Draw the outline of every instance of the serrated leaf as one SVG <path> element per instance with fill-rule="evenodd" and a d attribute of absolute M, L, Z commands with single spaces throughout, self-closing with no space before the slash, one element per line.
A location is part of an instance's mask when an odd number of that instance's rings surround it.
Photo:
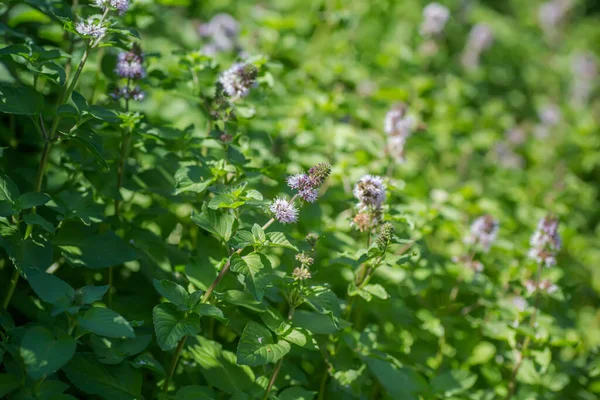
<path fill-rule="evenodd" d="M 254 236 L 253 236 L 252 232 L 245 230 L 238 230 L 233 237 L 230 242 L 231 246 L 236 249 L 244 248 L 255 244 Z"/>
<path fill-rule="evenodd" d="M 65 333 L 57 330 L 55 333 L 41 326 L 35 326 L 30 328 L 26 331 L 20 346 L 19 352 L 29 376 L 36 380 L 55 372 L 68 362 L 73 357 L 76 348 L 76 344 L 75 340 Z"/>
<path fill-rule="evenodd" d="M 78 290 L 82 304 L 93 304 L 94 302 L 101 301 L 103 297 L 109 289 L 109 285 L 105 285 L 103 286 L 85 286 L 79 289 Z"/>
<path fill-rule="evenodd" d="M 174 349 L 181 338 L 187 335 L 194 335 L 200 332 L 200 321 L 197 315 L 187 316 L 183 312 L 179 311 L 173 304 L 163 303 L 154 307 L 153 312 L 153 320 L 157 342 L 162 350 L 166 351 Z"/>
<path fill-rule="evenodd" d="M 140 355 L 139 355 L 131 362 L 134 367 L 139 369 L 140 368 L 144 368 L 150 370 L 154 372 L 160 376 L 164 377 L 166 376 L 166 372 L 161 364 L 149 353 L 145 353 Z"/>
<path fill-rule="evenodd" d="M 252 232 L 253 236 L 255 242 L 263 244 L 267 239 L 265 233 L 260 225 L 256 224 L 254 224 L 252 228 Z"/>
<path fill-rule="evenodd" d="M 206 316 L 214 318 L 226 324 L 229 320 L 225 317 L 221 309 L 211 304 L 207 304 L 203 303 L 204 304 L 197 304 L 193 311 L 201 317 Z"/>
<path fill-rule="evenodd" d="M 153 284 L 156 290 L 164 297 L 169 301 L 174 304 L 179 308 L 183 310 L 187 309 L 187 304 L 189 296 L 188 292 L 180 285 L 174 282 L 167 280 L 158 280 L 154 279 Z"/>
<path fill-rule="evenodd" d="M 234 394 L 237 392 L 249 392 L 256 388 L 255 379 L 255 375 L 250 367 L 236 364 L 236 356 L 231 352 L 222 349 L 222 346 L 218 343 L 207 339 L 201 336 L 196 336 L 198 344 L 190 347 L 189 352 L 200 367 L 200 371 L 203 375 L 206 381 L 218 389 L 228 394 Z"/>
<path fill-rule="evenodd" d="M 288 248 L 294 250 L 298 250 L 296 246 L 292 245 L 286 237 L 282 232 L 269 232 L 271 233 L 267 233 L 267 238 L 269 242 L 268 244 L 271 246 L 276 247 L 281 247 Z"/>
<path fill-rule="evenodd" d="M 322 314 L 330 314 L 336 317 L 340 315 L 340 305 L 337 297 L 328 287 L 321 286 L 310 287 L 305 296 L 306 302 L 316 311 Z"/>
<path fill-rule="evenodd" d="M 242 365 L 255 366 L 263 365 L 276 362 L 287 354 L 291 348 L 290 344 L 284 340 L 280 340 L 276 343 L 273 339 L 271 332 L 265 327 L 252 321 L 245 327 L 237 347 L 237 362 Z"/>
<path fill-rule="evenodd" d="M 242 257 L 238 254 L 234 253 L 231 258 L 231 271 L 243 274 L 245 277 L 245 282 L 247 287 L 250 292 L 258 302 L 262 301 L 267 286 L 272 280 L 270 273 L 271 271 L 271 265 L 267 257 L 260 253 L 255 252 Z"/>
<path fill-rule="evenodd" d="M 233 196 L 229 194 L 219 194 L 211 199 L 208 205 L 209 208 L 215 210 L 221 208 L 230 208 L 234 209 L 239 207 L 245 204 L 245 202 L 238 200 Z"/>
<path fill-rule="evenodd" d="M 39 114 L 43 108 L 44 100 L 42 95 L 32 88 L 25 86 L 11 86 L 4 84 L 0 84 L 0 112 L 9 114 L 24 115 L 32 115 Z"/>
<path fill-rule="evenodd" d="M 223 301 L 228 303 L 246 308 L 256 312 L 263 312 L 266 310 L 266 306 L 259 302 L 255 300 L 253 296 L 248 293 L 237 290 L 229 290 L 222 295 L 216 295 L 219 299 Z"/>
<path fill-rule="evenodd" d="M 194 165 L 182 165 L 175 173 L 174 177 L 175 181 L 175 194 L 177 195 L 185 192 L 202 193 L 212 184 L 214 183 L 215 179 L 211 173 L 210 169 L 202 166 Z"/>
<path fill-rule="evenodd" d="M 143 335 L 138 335 L 134 338 L 128 339 L 124 339 L 110 338 L 93 335 L 90 336 L 90 345 L 99 362 L 105 364 L 116 364 L 120 363 L 128 357 L 138 354 L 145 350 L 148 346 L 152 339 L 152 335 L 148 334 Z"/>
<path fill-rule="evenodd" d="M 231 237 L 233 224 L 236 220 L 232 215 L 219 213 L 209 209 L 205 202 L 202 207 L 202 213 L 192 213 L 191 218 L 193 222 L 194 222 L 204 229 L 214 234 L 224 241 L 228 241 Z"/>
<path fill-rule="evenodd" d="M 385 300 L 389 298 L 390 297 L 389 295 L 383 286 L 379 284 L 369 284 L 364 286 L 362 290 L 380 299 Z"/>
<path fill-rule="evenodd" d="M 114 311 L 106 308 L 94 307 L 86 312 L 78 318 L 79 326 L 83 329 L 97 335 L 112 338 L 134 338 L 135 334 L 132 327 L 126 319 Z"/>
<path fill-rule="evenodd" d="M 14 204 L 19 197 L 20 196 L 20 192 L 18 188 L 11 178 L 4 174 L 0 174 L 0 200 L 6 200 Z"/>
<path fill-rule="evenodd" d="M 89 353 L 77 353 L 63 370 L 69 379 L 74 385 L 85 393 L 97 395 L 106 400 L 130 400 L 141 399 L 142 375 L 140 372 L 127 363 L 122 363 L 114 366 L 110 365 L 104 365 L 95 360 L 95 357 Z"/>

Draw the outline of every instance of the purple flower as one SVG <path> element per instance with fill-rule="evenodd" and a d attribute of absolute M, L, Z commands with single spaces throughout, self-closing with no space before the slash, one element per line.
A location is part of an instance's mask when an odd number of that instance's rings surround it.
<path fill-rule="evenodd" d="M 146 73 L 143 66 L 144 58 L 143 54 L 139 46 L 134 45 L 131 51 L 127 52 L 123 52 L 118 55 L 118 61 L 115 70 L 116 74 L 122 78 L 126 78 L 135 80 L 139 80 L 145 77 Z"/>
<path fill-rule="evenodd" d="M 556 253 L 562 248 L 562 241 L 558 231 L 558 219 L 551 216 L 546 216 L 539 221 L 537 229 L 532 236 L 530 240 L 530 249 L 528 253 L 528 256 L 540 263 L 543 263 L 547 268 L 556 264 Z"/>
<path fill-rule="evenodd" d="M 245 63 L 235 63 L 227 70 L 222 73 L 219 79 L 219 81 L 223 87 L 223 89 L 227 95 L 233 98 L 245 97 L 249 94 L 250 89 L 256 85 L 257 69 L 253 65 Z"/>
<path fill-rule="evenodd" d="M 202 49 L 205 54 L 213 55 L 222 52 L 230 51 L 236 47 L 240 28 L 238 21 L 230 15 L 225 13 L 216 14 L 208 23 L 205 23 L 198 26 L 198 33 L 203 37 L 208 38 L 210 42 Z"/>
<path fill-rule="evenodd" d="M 438 3 L 434 2 L 427 5 L 423 10 L 423 15 L 424 19 L 421 25 L 420 30 L 421 35 L 426 37 L 440 35 L 443 31 L 450 16 L 448 8 Z"/>
<path fill-rule="evenodd" d="M 274 214 L 275 218 L 281 223 L 285 224 L 292 223 L 296 223 L 298 216 L 298 212 L 297 208 L 293 204 L 286 200 L 278 197 L 272 203 L 270 207 L 270 211 Z"/>
<path fill-rule="evenodd" d="M 385 201 L 386 195 L 386 187 L 381 176 L 364 175 L 356 185 L 353 192 L 354 196 L 360 201 L 358 205 L 360 209 L 370 208 L 380 209 Z"/>
<path fill-rule="evenodd" d="M 299 190 L 299 195 L 306 201 L 311 203 L 315 202 L 318 196 L 318 190 L 314 189 L 304 189 L 300 191 Z"/>
<path fill-rule="evenodd" d="M 98 38 L 104 36 L 106 33 L 106 28 L 104 27 L 98 22 L 91 18 L 90 17 L 87 21 L 83 21 L 79 22 L 75 25 L 75 30 L 82 36 Z"/>
<path fill-rule="evenodd" d="M 117 10 L 120 15 L 124 14 L 127 10 L 129 6 L 129 0 L 95 0 L 96 6 L 97 6 L 103 9 L 104 11 L 109 8 Z"/>
<path fill-rule="evenodd" d="M 331 166 L 326 163 L 319 163 L 310 169 L 307 174 L 301 173 L 292 175 L 287 178 L 287 182 L 289 187 L 298 191 L 299 196 L 303 198 L 305 201 L 312 202 L 316 201 L 318 194 L 318 189 L 323 183 L 331 171 Z"/>
<path fill-rule="evenodd" d="M 489 251 L 491 244 L 495 241 L 500 223 L 490 215 L 485 215 L 476 219 L 472 224 L 470 230 L 470 235 L 466 238 L 467 243 L 477 244 L 481 246 L 482 250 L 485 252 Z"/>

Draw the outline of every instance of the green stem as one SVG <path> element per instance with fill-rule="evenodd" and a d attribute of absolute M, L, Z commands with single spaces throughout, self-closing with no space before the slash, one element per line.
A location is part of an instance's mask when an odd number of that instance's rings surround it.
<path fill-rule="evenodd" d="M 112 308 L 112 294 L 114 285 L 113 280 L 114 280 L 114 276 L 113 267 L 111 266 L 108 271 L 108 284 L 109 288 L 108 291 L 107 304 L 108 308 Z"/>
<path fill-rule="evenodd" d="M 516 389 L 516 378 L 519 370 L 525 358 L 525 353 L 531 342 L 530 336 L 526 336 L 523 341 L 523 343 L 520 351 L 517 351 L 517 359 L 512 371 L 508 387 L 508 392 L 505 400 L 510 400 L 514 394 Z M 536 294 L 533 313 L 530 319 L 529 325 L 532 329 L 535 325 L 539 307 L 540 293 L 539 285 L 541 280 L 541 274 L 543 267 L 541 263 L 538 266 L 536 277 Z"/>
<path fill-rule="evenodd" d="M 187 338 L 187 335 L 184 335 L 178 343 L 177 347 L 174 354 L 169 370 L 168 374 L 163 385 L 162 391 L 167 394 L 169 385 L 177 365 L 178 360 Z"/>
<path fill-rule="evenodd" d="M 5 310 L 7 309 L 18 282 L 20 276 L 19 271 L 15 268 L 11 277 L 9 287 L 3 302 L 2 305 L 2 309 Z"/>
<path fill-rule="evenodd" d="M 274 370 L 264 394 L 263 399 L 264 400 L 268 400 L 270 393 L 272 389 L 283 364 L 284 357 L 282 357 L 277 363 Z M 287 316 L 288 322 L 292 320 L 295 309 L 295 307 L 291 306 L 290 307 L 288 313 L 288 318 Z"/>

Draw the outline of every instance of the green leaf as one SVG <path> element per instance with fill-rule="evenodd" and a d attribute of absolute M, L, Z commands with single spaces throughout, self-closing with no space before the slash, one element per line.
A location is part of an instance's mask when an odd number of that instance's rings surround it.
<path fill-rule="evenodd" d="M 108 163 L 105 159 L 103 155 L 103 151 L 102 138 L 98 135 L 90 130 L 83 129 L 79 129 L 75 135 L 69 136 L 69 139 L 79 143 L 80 144 L 89 151 L 98 163 L 108 170 L 110 168 Z"/>
<path fill-rule="evenodd" d="M 14 204 L 19 197 L 20 196 L 20 192 L 18 188 L 14 182 L 8 176 L 4 174 L 0 174 L 0 200 L 6 200 Z"/>
<path fill-rule="evenodd" d="M 16 208 L 15 208 L 13 203 L 9 201 L 5 200 L 0 200 L 0 216 L 3 217 L 8 217 L 16 214 L 20 211 Z"/>
<path fill-rule="evenodd" d="M 492 359 L 496 353 L 496 347 L 492 343 L 483 341 L 476 344 L 471 355 L 467 361 L 468 364 L 472 365 L 485 364 Z"/>
<path fill-rule="evenodd" d="M 315 334 L 324 334 L 328 335 L 337 333 L 340 329 L 332 322 L 331 318 L 326 315 L 306 310 L 299 310 L 301 309 L 295 311 L 293 318 L 294 325 L 306 329 Z"/>
<path fill-rule="evenodd" d="M 266 237 L 265 233 L 260 225 L 256 224 L 254 224 L 252 228 L 252 232 L 253 236 L 255 242 L 263 244 L 266 240 Z"/>
<path fill-rule="evenodd" d="M 37 214 L 27 214 L 23 216 L 23 221 L 28 225 L 36 225 L 41 227 L 46 231 L 50 233 L 54 233 L 55 229 L 54 225 L 39 215 Z"/>
<path fill-rule="evenodd" d="M 163 303 L 154 307 L 153 314 L 153 320 L 157 341 L 161 349 L 165 351 L 174 349 L 181 338 L 186 335 L 194 335 L 200 332 L 200 321 L 197 315 L 187 316 L 176 308 L 173 304 Z"/>
<path fill-rule="evenodd" d="M 222 214 L 209 209 L 205 202 L 202 206 L 202 212 L 199 214 L 193 212 L 191 216 L 192 221 L 194 222 L 204 229 L 214 234 L 226 242 L 231 238 L 233 224 L 235 220 L 234 216 L 227 214 Z"/>
<path fill-rule="evenodd" d="M 116 113 L 112 110 L 100 106 L 94 105 L 90 105 L 86 112 L 93 116 L 95 118 L 110 123 L 116 123 L 120 122 L 120 120 Z"/>
<path fill-rule="evenodd" d="M 102 233 L 96 233 L 92 227 L 88 228 L 74 224 L 64 224 L 54 239 L 54 244 L 59 247 L 63 255 L 69 262 L 75 266 L 83 266 L 92 269 L 101 269 L 119 265 L 137 258 L 135 251 L 112 231 L 108 230 Z"/>
<path fill-rule="evenodd" d="M 154 279 L 153 284 L 155 288 L 163 297 L 183 310 L 188 309 L 187 304 L 189 296 L 188 292 L 180 285 L 174 282 L 167 280 L 158 280 Z"/>
<path fill-rule="evenodd" d="M 430 383 L 432 387 L 433 391 L 442 393 L 446 396 L 451 396 L 465 391 L 471 388 L 477 380 L 477 376 L 467 370 L 452 370 L 443 373 L 433 378 Z"/>
<path fill-rule="evenodd" d="M 58 220 L 64 220 L 75 219 L 86 225 L 90 225 L 93 223 L 97 223 L 102 221 L 104 217 L 104 206 L 93 201 L 93 195 L 89 192 L 80 192 L 72 190 L 65 190 L 54 196 L 53 200 L 46 205 L 48 207 L 59 213 Z"/>
<path fill-rule="evenodd" d="M 174 176 L 176 184 L 175 187 L 175 194 L 177 195 L 185 192 L 202 193 L 212 184 L 216 181 L 209 168 L 193 164 L 195 165 L 182 165 L 176 172 Z"/>
<path fill-rule="evenodd" d="M 322 314 L 328 314 L 337 317 L 340 315 L 340 307 L 338 298 L 329 288 L 322 286 L 314 286 L 309 289 L 305 296 L 306 302 L 316 311 Z"/>
<path fill-rule="evenodd" d="M 63 370 L 69 379 L 74 385 L 85 393 L 97 395 L 106 400 L 137 400 L 141 399 L 142 375 L 139 371 L 127 363 L 122 363 L 114 366 L 104 365 L 95 360 L 95 357 L 89 353 L 79 353 L 73 357 L 73 359 Z"/>
<path fill-rule="evenodd" d="M 63 104 L 59 106 L 57 110 L 57 114 L 62 117 L 72 117 L 77 118 L 79 117 L 79 113 L 78 109 L 73 106 L 69 104 Z"/>
<path fill-rule="evenodd" d="M 362 290 L 380 299 L 385 300 L 389 298 L 390 297 L 389 295 L 383 286 L 379 284 L 369 284 L 364 286 Z"/>
<path fill-rule="evenodd" d="M 206 381 L 211 383 L 215 388 L 232 395 L 238 392 L 249 392 L 256 387 L 255 379 L 255 375 L 250 367 L 236 364 L 236 359 L 233 353 L 222 349 L 222 346 L 216 342 L 207 339 L 201 336 L 198 336 L 194 339 L 199 343 L 189 347 L 189 352 L 200 367 L 199 369 Z"/>
<path fill-rule="evenodd" d="M 9 86 L 5 84 L 0 84 L 0 112 L 9 114 L 26 115 L 35 115 L 40 113 L 43 108 L 44 100 L 42 95 L 32 88 L 24 86 Z"/>
<path fill-rule="evenodd" d="M 8 373 L 0 373 L 0 398 L 2 398 L 15 390 L 21 386 L 21 381 L 18 376 Z"/>
<path fill-rule="evenodd" d="M 53 249 L 45 237 L 35 234 L 35 233 L 25 240 L 16 231 L 14 235 L 8 235 L 0 236 L 0 244 L 7 252 L 11 260 L 19 270 L 23 270 L 27 268 L 44 269 L 49 267 L 53 261 Z"/>
<path fill-rule="evenodd" d="M 286 237 L 282 232 L 271 232 L 267 233 L 268 245 L 274 247 L 282 247 L 291 249 L 296 251 L 298 250 L 296 246 L 292 245 Z"/>
<path fill-rule="evenodd" d="M 34 192 L 31 192 L 20 195 L 16 202 L 19 209 L 24 210 L 44 205 L 51 200 L 50 196 L 44 193 Z"/>
<path fill-rule="evenodd" d="M 75 296 L 75 290 L 68 284 L 59 278 L 46 272 L 31 268 L 27 268 L 26 271 L 27 280 L 32 288 L 39 298 L 45 302 L 52 304 L 70 304 L 73 300 Z"/>
<path fill-rule="evenodd" d="M 238 254 L 234 253 L 231 258 L 231 271 L 243 274 L 245 277 L 246 286 L 250 292 L 258 302 L 262 301 L 267 286 L 271 281 L 271 265 L 267 257 L 260 253 L 255 252 L 242 257 Z"/>
<path fill-rule="evenodd" d="M 318 346 L 315 340 L 309 330 L 303 328 L 295 327 L 292 329 L 284 332 L 280 334 L 281 338 L 289 342 L 298 346 L 314 350 L 318 350 Z"/>
<path fill-rule="evenodd" d="M 93 304 L 94 302 L 101 301 L 104 295 L 106 294 L 110 287 L 108 284 L 104 286 L 85 286 L 81 288 L 77 291 L 80 297 L 80 301 L 84 304 Z"/>
<path fill-rule="evenodd" d="M 229 290 L 222 295 L 214 295 L 221 300 L 228 303 L 249 309 L 256 312 L 263 312 L 266 310 L 266 306 L 259 302 L 255 300 L 253 296 L 245 292 L 237 290 Z"/>
<path fill-rule="evenodd" d="M 245 204 L 245 202 L 237 200 L 233 195 L 227 194 L 219 194 L 211 199 L 208 205 L 209 208 L 215 210 L 221 208 L 230 208 L 234 209 L 239 207 Z"/>
<path fill-rule="evenodd" d="M 202 303 L 197 305 L 196 305 L 193 311 L 201 317 L 206 316 L 214 318 L 226 324 L 229 320 L 225 317 L 221 309 L 211 304 Z"/>
<path fill-rule="evenodd" d="M 400 367 L 392 363 L 370 356 L 361 357 L 371 372 L 378 380 L 385 389 L 391 398 L 400 399 L 415 400 L 419 399 L 418 394 L 426 392 L 427 388 L 427 384 L 423 377 L 419 375 L 416 371 L 406 367 Z"/>
<path fill-rule="evenodd" d="M 106 364 L 118 364 L 128 357 L 140 353 L 146 349 L 152 339 L 152 335 L 147 334 L 145 335 L 136 335 L 136 337 L 131 339 L 121 339 L 102 337 L 94 335 L 90 335 L 90 345 L 99 362 Z"/>
<path fill-rule="evenodd" d="M 88 105 L 87 101 L 84 96 L 83 96 L 79 93 L 75 91 L 73 91 L 71 98 L 76 106 L 80 113 L 87 110 L 89 106 Z"/>
<path fill-rule="evenodd" d="M 138 368 L 143 368 L 151 370 L 157 374 L 162 377 L 166 377 L 166 372 L 162 365 L 149 353 L 145 353 L 138 356 L 131 362 L 134 367 L 140 369 Z"/>
<path fill-rule="evenodd" d="M 256 243 L 252 232 L 245 230 L 238 230 L 233 237 L 230 242 L 231 246 L 236 249 L 244 248 L 248 246 L 255 245 Z"/>
<path fill-rule="evenodd" d="M 55 333 L 41 326 L 35 326 L 26 330 L 25 334 L 21 343 L 19 351 L 27 372 L 29 376 L 36 380 L 55 372 L 68 362 L 73 357 L 76 348 L 76 344 L 75 340 L 65 333 L 57 330 Z"/>
<path fill-rule="evenodd" d="M 266 327 L 252 321 L 245 327 L 237 347 L 237 362 L 242 365 L 255 366 L 264 365 L 268 363 L 273 363 L 284 357 L 290 351 L 291 347 L 289 343 L 284 340 L 279 340 L 276 344 L 271 333 Z"/>
<path fill-rule="evenodd" d="M 123 317 L 117 313 L 109 309 L 100 307 L 94 307 L 87 311 L 81 316 L 79 316 L 78 321 L 81 328 L 98 335 L 113 338 L 134 338 L 135 334 L 129 322 Z"/>
<path fill-rule="evenodd" d="M 190 386 L 185 386 L 178 390 L 175 396 L 175 400 L 213 400 L 217 399 L 215 392 L 207 387 L 201 386 L 192 385 Z"/>
<path fill-rule="evenodd" d="M 308 390 L 300 386 L 293 386 L 286 389 L 281 392 L 278 396 L 278 400 L 313 400 L 317 392 Z"/>

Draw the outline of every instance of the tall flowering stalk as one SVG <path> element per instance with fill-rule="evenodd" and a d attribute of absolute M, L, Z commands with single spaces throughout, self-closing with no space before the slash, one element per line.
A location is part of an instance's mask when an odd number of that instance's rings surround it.
<path fill-rule="evenodd" d="M 357 213 L 352 221 L 352 225 L 362 232 L 370 232 L 378 226 L 382 222 L 383 205 L 387 195 L 387 190 L 382 178 L 378 176 L 368 175 L 364 175 L 357 183 L 353 191 L 354 196 L 358 200 L 357 209 Z"/>
<path fill-rule="evenodd" d="M 293 223 L 297 221 L 298 215 L 298 210 L 293 203 L 300 194 L 296 193 L 289 202 L 281 198 L 275 199 L 269 209 L 274 216 L 261 227 L 262 231 L 266 231 L 275 221 L 285 224 Z M 313 183 L 313 189 L 316 190 L 322 185 L 331 172 L 331 166 L 326 163 L 319 163 L 310 169 L 306 175 L 309 180 Z M 202 303 L 207 303 L 217 286 L 222 280 L 230 268 L 233 255 L 242 253 L 245 248 L 244 246 L 232 254 L 221 269 L 215 279 L 211 284 L 203 295 L 200 301 Z M 172 360 L 167 377 L 163 386 L 163 392 L 167 393 L 169 384 L 176 367 L 181 352 L 187 338 L 186 334 L 179 342 Z"/>
<path fill-rule="evenodd" d="M 486 25 L 481 23 L 474 26 L 470 32 L 467 43 L 463 51 L 461 59 L 462 64 L 466 69 L 471 70 L 478 68 L 480 61 L 480 57 L 484 50 L 485 50 L 491 46 L 494 38 L 493 31 Z"/>
<path fill-rule="evenodd" d="M 438 50 L 438 43 L 443 36 L 444 29 L 450 17 L 450 12 L 448 8 L 436 2 L 434 2 L 427 5 L 423 10 L 423 19 L 419 31 L 420 35 L 426 40 L 421 45 L 420 52 L 425 55 L 428 56 L 435 54 Z"/>
<path fill-rule="evenodd" d="M 539 312 L 539 303 L 542 292 L 549 293 L 556 291 L 558 287 L 548 280 L 541 280 L 543 268 L 555 265 L 556 261 L 556 255 L 561 248 L 562 242 L 558 229 L 558 219 L 552 215 L 547 215 L 540 220 L 536 230 L 531 237 L 530 242 L 530 249 L 528 253 L 529 258 L 536 260 L 537 266 L 536 277 L 534 281 L 527 281 L 524 285 L 530 294 L 535 293 L 534 308 L 529 323 L 530 328 L 535 328 L 537 316 Z M 508 386 L 508 392 L 506 398 L 508 400 L 514 395 L 516 388 L 516 378 L 519 370 L 525 358 L 525 354 L 530 344 L 531 340 L 530 336 L 526 336 L 523 340 L 520 349 L 515 349 L 515 364 L 512 370 L 511 377 Z"/>

